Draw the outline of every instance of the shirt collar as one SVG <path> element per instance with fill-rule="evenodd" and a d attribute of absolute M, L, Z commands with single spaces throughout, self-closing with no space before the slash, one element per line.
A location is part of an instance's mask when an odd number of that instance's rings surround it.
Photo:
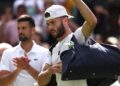
<path fill-rule="evenodd" d="M 73 35 L 73 33 L 70 34 L 63 39 L 64 40 L 59 41 L 60 44 L 62 44 L 70 40 L 71 40 L 71 39 Z"/>
<path fill-rule="evenodd" d="M 33 45 L 31 49 L 28 53 L 38 53 L 37 49 L 36 51 L 38 45 L 34 42 L 36 41 L 32 41 L 33 43 Z M 24 53 L 25 52 L 23 48 L 21 46 L 21 41 L 18 45 L 18 48 L 19 52 L 23 52 Z"/>

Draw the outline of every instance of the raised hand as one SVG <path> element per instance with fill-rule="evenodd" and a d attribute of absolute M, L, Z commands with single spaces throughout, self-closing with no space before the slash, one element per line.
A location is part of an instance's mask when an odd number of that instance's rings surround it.
<path fill-rule="evenodd" d="M 55 64 L 52 66 L 51 67 L 54 73 L 61 73 L 62 69 L 62 63 L 60 62 L 56 64 Z"/>
<path fill-rule="evenodd" d="M 24 54 L 26 55 L 18 58 L 19 57 L 17 57 L 13 59 L 13 62 L 16 67 L 22 69 L 26 70 L 29 69 L 30 65 L 29 64 L 30 60 L 28 58 L 26 54 Z"/>

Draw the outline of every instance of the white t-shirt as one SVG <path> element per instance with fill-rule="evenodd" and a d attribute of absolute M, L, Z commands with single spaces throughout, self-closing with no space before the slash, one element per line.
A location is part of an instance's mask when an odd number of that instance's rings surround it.
<path fill-rule="evenodd" d="M 69 49 L 69 46 L 66 44 L 70 42 L 73 35 L 74 34 L 79 43 L 82 44 L 85 42 L 85 38 L 81 30 L 81 28 L 78 28 L 75 32 L 70 34 L 65 38 L 61 41 L 57 43 L 57 45 L 53 48 L 52 55 L 52 64 L 56 64 L 56 63 L 60 62 L 60 53 L 61 53 L 66 50 Z M 76 80 L 72 81 L 74 80 L 68 81 L 62 81 L 61 78 L 61 74 L 60 73 L 56 73 L 56 78 L 58 86 L 87 86 L 86 80 Z"/>
<path fill-rule="evenodd" d="M 109 86 L 120 86 L 120 85 L 119 81 L 114 82 L 112 85 Z"/>
<path fill-rule="evenodd" d="M 48 61 L 50 55 L 49 50 L 38 45 L 33 41 L 33 46 L 31 50 L 27 53 L 28 57 L 30 60 L 30 65 L 35 69 L 40 72 L 41 71 L 44 64 L 46 63 L 50 64 Z M 12 71 L 16 69 L 16 68 L 13 64 L 12 59 L 13 61 L 13 58 L 24 56 L 24 52 L 26 52 L 21 48 L 20 43 L 19 45 L 11 49 L 5 50 L 5 52 L 4 52 L 2 57 L 0 67 L 1 65 L 0 70 L 5 70 Z M 16 79 L 11 86 L 34 86 L 33 84 L 38 82 L 27 72 L 28 71 L 22 70 L 19 74 Z"/>

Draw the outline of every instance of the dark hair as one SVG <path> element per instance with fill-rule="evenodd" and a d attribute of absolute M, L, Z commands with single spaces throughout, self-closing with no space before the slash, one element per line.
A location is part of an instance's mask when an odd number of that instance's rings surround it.
<path fill-rule="evenodd" d="M 46 18 L 50 17 L 50 13 L 48 12 L 47 12 L 43 15 L 45 15 L 45 19 Z M 62 16 L 60 16 L 61 18 L 64 17 L 69 17 L 66 15 Z"/>
<path fill-rule="evenodd" d="M 50 13 L 46 12 L 45 15 L 46 18 L 50 17 Z"/>
<path fill-rule="evenodd" d="M 29 23 L 31 27 L 35 27 L 35 23 L 33 19 L 33 18 L 28 15 L 21 15 L 17 20 L 17 22 L 21 22 L 25 21 L 29 22 Z"/>

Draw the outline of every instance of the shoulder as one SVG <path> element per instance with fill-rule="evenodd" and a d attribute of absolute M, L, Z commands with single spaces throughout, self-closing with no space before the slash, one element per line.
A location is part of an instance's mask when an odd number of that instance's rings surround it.
<path fill-rule="evenodd" d="M 75 36 L 77 34 L 82 34 L 82 26 L 78 28 L 77 28 L 75 32 L 74 31 Z"/>
<path fill-rule="evenodd" d="M 85 43 L 85 37 L 82 31 L 82 27 L 79 27 L 74 33 L 75 36 L 79 43 L 81 44 Z"/>
<path fill-rule="evenodd" d="M 42 46 L 38 45 L 36 45 L 36 49 L 37 48 L 40 50 L 45 51 L 47 51 L 50 50 Z"/>
<path fill-rule="evenodd" d="M 50 50 L 42 46 L 36 44 L 35 49 L 36 47 L 36 50 L 42 53 L 50 52 L 48 51 Z"/>

